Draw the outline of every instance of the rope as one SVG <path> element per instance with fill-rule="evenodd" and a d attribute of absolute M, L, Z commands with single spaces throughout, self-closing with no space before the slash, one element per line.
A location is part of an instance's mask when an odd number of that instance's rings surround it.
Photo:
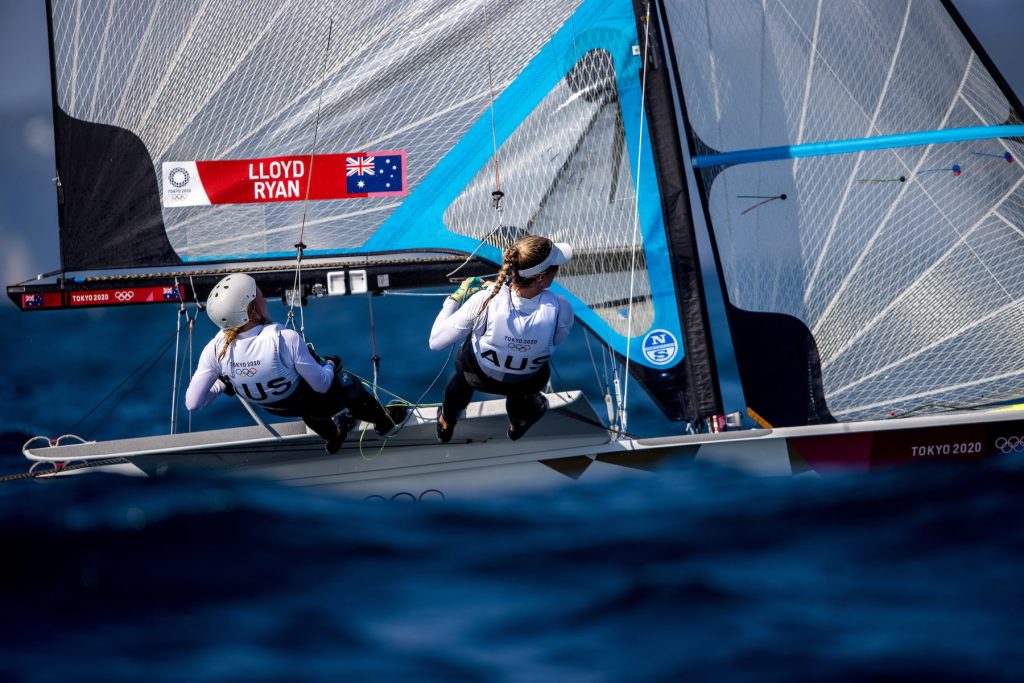
<path fill-rule="evenodd" d="M 427 293 L 405 292 L 398 292 L 390 290 L 384 290 L 383 294 L 387 296 L 400 296 L 423 297 L 448 297 L 449 293 Z"/>
<path fill-rule="evenodd" d="M 485 46 L 487 61 L 487 67 L 490 101 L 490 113 L 495 176 L 495 192 L 501 193 L 500 176 L 500 170 L 496 132 L 494 105 L 495 101 L 494 96 L 493 73 L 491 56 L 490 33 L 490 24 L 488 16 L 488 1 L 484 1 Z"/>
<path fill-rule="evenodd" d="M 372 389 L 375 396 L 379 390 L 397 400 L 400 404 L 404 404 L 414 411 L 422 407 L 436 406 L 440 404 L 424 404 L 420 402 L 430 391 L 444 373 L 451 359 L 455 349 L 453 344 L 446 359 L 438 373 L 427 388 L 415 402 L 410 402 L 402 397 L 375 383 L 371 385 L 366 379 L 349 370 L 348 372 Z M 366 461 L 373 460 L 381 454 L 388 441 L 396 436 L 402 428 L 389 437 L 385 438 L 384 442 L 373 456 L 367 457 L 363 449 L 363 443 L 366 427 L 360 432 L 359 448 L 360 456 Z"/>
<path fill-rule="evenodd" d="M 125 464 L 131 462 L 124 457 L 113 457 L 103 460 L 92 461 L 86 462 L 70 463 L 63 466 L 45 470 L 35 470 L 31 469 L 27 472 L 19 473 L 10 475 L 0 476 L 0 483 L 28 479 L 34 479 L 70 471 L 117 464 Z"/>

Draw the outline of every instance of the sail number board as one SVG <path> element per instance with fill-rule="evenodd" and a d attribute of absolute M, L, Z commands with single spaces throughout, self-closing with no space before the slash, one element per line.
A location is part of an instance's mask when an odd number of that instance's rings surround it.
<path fill-rule="evenodd" d="M 277 157 L 245 160 L 171 161 L 162 163 L 162 202 L 165 207 L 174 207 L 315 200 L 329 200 L 406 195 L 406 151 L 383 151 Z"/>

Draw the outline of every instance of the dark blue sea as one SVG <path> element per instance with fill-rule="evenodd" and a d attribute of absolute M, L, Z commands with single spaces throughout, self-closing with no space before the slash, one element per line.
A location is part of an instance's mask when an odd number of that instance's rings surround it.
<path fill-rule="evenodd" d="M 757 479 L 732 471 L 674 463 L 653 477 L 597 484 L 580 481 L 556 491 L 467 500 L 381 503 L 340 498 L 263 482 L 202 476 L 148 480 L 105 475 L 0 482 L 0 681 L 567 681 L 1020 681 L 1024 670 L 1024 460 L 1004 459 L 969 465 L 936 465 L 816 478 Z M 160 346 L 175 338 L 175 307 L 23 314 L 6 304 L 0 308 L 7 376 L 0 390 L 0 475 L 26 471 L 20 445 L 30 436 L 72 433 L 108 438 L 169 432 L 174 350 L 152 360 Z M 423 351 L 436 303 L 426 298 L 377 297 L 373 301 L 382 386 L 415 400 L 442 374 L 423 400 L 440 398 L 446 355 Z M 372 353 L 366 298 L 314 303 L 305 312 L 306 333 L 324 353 L 341 353 L 348 367 L 368 377 Z M 555 356 L 560 380 L 599 399 L 599 383 L 581 330 Z M 630 429 L 645 435 L 674 430 L 632 384 Z M 192 417 L 191 429 L 204 429 L 248 422 L 238 405 L 225 401 Z M 206 320 L 199 320 L 193 358 L 214 330 Z"/>

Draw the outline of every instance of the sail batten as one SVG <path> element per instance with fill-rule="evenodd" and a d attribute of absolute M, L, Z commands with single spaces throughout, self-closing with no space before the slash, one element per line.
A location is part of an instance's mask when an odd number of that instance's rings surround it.
<path fill-rule="evenodd" d="M 979 140 L 994 140 L 1024 137 L 1024 125 L 998 125 L 958 128 L 949 128 L 840 140 L 822 141 L 784 146 L 739 150 L 709 155 L 699 155 L 693 158 L 692 165 L 698 169 L 790 159 L 796 159 L 929 145 Z"/>

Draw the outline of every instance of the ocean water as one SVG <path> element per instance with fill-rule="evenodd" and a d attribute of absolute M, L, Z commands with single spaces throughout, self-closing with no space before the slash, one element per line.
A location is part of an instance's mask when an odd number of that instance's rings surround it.
<path fill-rule="evenodd" d="M 824 478 L 766 479 L 714 468 L 670 464 L 655 476 L 598 484 L 582 481 L 554 491 L 463 501 L 368 503 L 262 482 L 202 476 L 149 480 L 104 475 L 0 483 L 0 591 L 4 636 L 0 640 L 0 680 L 23 681 L 1014 681 L 1024 678 L 1024 524 L 1024 460 L 1007 458 L 976 464 L 922 466 Z M 174 307 L 22 314 L 9 307 L 0 311 L 10 375 L 2 391 L 0 461 L 3 474 L 25 470 L 19 446 L 30 435 L 92 430 L 96 439 L 168 431 L 174 351 L 147 367 L 152 351 L 175 334 Z M 424 400 L 440 397 L 445 355 L 421 352 L 437 301 L 385 296 L 374 300 L 382 384 L 408 398 L 417 398 L 440 372 L 442 378 Z M 315 303 L 306 311 L 306 331 L 324 352 L 341 352 L 350 368 L 369 375 L 368 304 L 352 299 L 336 310 Z M 597 384 L 584 340 L 575 337 L 555 358 L 562 378 L 591 391 Z M 193 415 L 193 429 L 247 422 L 233 401 Z M 668 430 L 637 390 L 632 426 L 642 434 Z M 137 366 L 137 388 L 112 409 L 90 410 Z M 213 328 L 201 320 L 196 344 L 205 344 Z"/>

